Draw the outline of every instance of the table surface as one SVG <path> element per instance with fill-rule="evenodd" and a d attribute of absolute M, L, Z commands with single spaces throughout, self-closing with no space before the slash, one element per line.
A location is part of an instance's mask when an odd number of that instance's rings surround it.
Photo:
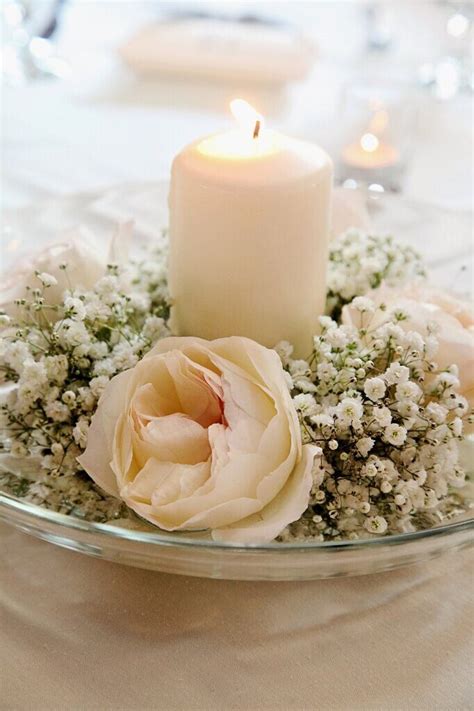
<path fill-rule="evenodd" d="M 473 708 L 473 554 L 465 552 L 378 576 L 307 583 L 258 583 L 192 579 L 127 568 L 57 548 L 2 525 L 0 529 L 1 560 L 0 625 L 1 708 L 10 709 L 325 709 L 459 710 Z M 29 87 L 4 90 L 2 185 L 4 208 L 21 208 L 81 191 L 94 191 L 111 185 L 166 179 L 173 154 L 184 144 L 223 125 L 229 87 L 137 80 L 119 65 L 111 51 L 133 26 L 108 3 L 110 47 L 97 46 L 97 25 L 80 5 L 73 3 L 66 13 L 61 49 L 69 54 L 74 70 L 70 83 L 39 82 Z M 443 104 L 422 93 L 418 97 L 424 122 L 404 185 L 405 198 L 393 229 L 409 232 L 430 253 L 440 281 L 447 286 L 457 279 L 458 268 L 469 260 L 472 223 L 471 128 L 472 105 L 465 96 Z M 314 75 L 282 96 L 251 89 L 258 105 L 268 105 L 273 123 L 331 148 L 334 140 L 334 113 L 339 87 L 361 67 L 351 60 L 342 38 L 331 54 L 329 35 L 337 45 L 336 20 L 327 10 L 322 20 L 332 24 Z M 38 208 L 26 207 L 33 235 Z M 104 4 L 91 2 L 89 12 L 104 13 Z M 4 220 L 4 247 L 12 237 Z M 378 60 L 378 72 L 384 72 L 383 60 Z M 88 33 L 77 31 L 87 21 Z"/>

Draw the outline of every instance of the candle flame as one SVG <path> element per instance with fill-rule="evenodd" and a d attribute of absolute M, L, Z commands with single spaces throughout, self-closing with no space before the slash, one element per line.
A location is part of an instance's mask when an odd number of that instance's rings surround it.
<path fill-rule="evenodd" d="M 236 99 L 230 102 L 231 111 L 242 129 L 247 133 L 254 138 L 258 137 L 259 133 L 263 126 L 263 116 L 256 111 L 249 103 L 242 99 Z"/>
<path fill-rule="evenodd" d="M 369 153 L 376 151 L 380 143 L 378 137 L 371 133 L 365 133 L 360 140 L 360 144 L 363 150 Z"/>

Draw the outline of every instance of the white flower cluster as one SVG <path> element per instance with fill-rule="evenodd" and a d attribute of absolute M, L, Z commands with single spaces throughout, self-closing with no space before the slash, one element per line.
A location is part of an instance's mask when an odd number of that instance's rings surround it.
<path fill-rule="evenodd" d="M 80 468 L 76 458 L 86 446 L 89 423 L 101 395 L 111 377 L 135 364 L 157 340 L 169 334 L 167 323 L 169 309 L 167 296 L 165 263 L 161 253 L 150 254 L 144 261 L 132 262 L 125 270 L 111 264 L 92 290 L 86 291 L 71 286 L 64 295 L 62 305 L 48 305 L 48 289 L 55 284 L 55 278 L 46 273 L 37 273 L 38 288 L 29 288 L 29 298 L 18 300 L 17 319 L 11 321 L 6 315 L 2 320 L 3 329 L 0 333 L 0 380 L 13 384 L 2 397 L 0 408 L 2 427 L 7 435 L 0 444 L 10 463 L 12 458 L 37 457 L 46 476 L 74 475 Z M 67 276 L 67 264 L 63 267 Z"/>
<path fill-rule="evenodd" d="M 377 328 L 369 326 L 376 311 L 375 303 L 362 295 L 384 281 L 393 287 L 424 273 L 420 257 L 411 249 L 391 240 L 351 230 L 331 243 L 329 270 L 328 311 L 337 319 L 345 303 L 360 312 L 363 329 L 342 326 L 327 316 L 322 319 L 322 334 L 315 339 L 314 353 L 309 361 L 291 359 L 291 345 L 282 343 L 278 349 L 300 419 L 304 442 L 316 442 L 324 453 L 315 463 L 310 506 L 303 516 L 282 534 L 281 540 L 352 538 L 424 528 L 459 510 L 460 500 L 451 490 L 462 485 L 465 476 L 458 462 L 458 445 L 468 413 L 467 401 L 457 393 L 458 382 L 456 366 L 439 373 L 435 361 L 437 344 L 435 332 L 425 336 L 402 329 L 397 322 L 404 316 L 398 313 Z M 55 277 L 45 272 L 36 273 L 38 287 L 29 289 L 29 298 L 17 301 L 16 319 L 0 313 L 0 383 L 5 393 L 0 401 L 0 426 L 7 436 L 0 443 L 0 464 L 5 469 L 23 471 L 23 457 L 40 462 L 43 474 L 30 481 L 4 471 L 0 476 L 0 485 L 29 501 L 65 513 L 100 521 L 133 518 L 133 514 L 121 503 L 99 491 L 79 468 L 76 458 L 86 446 L 89 424 L 100 396 L 112 376 L 134 365 L 156 341 L 167 335 L 169 309 L 166 282 L 166 242 L 139 262 L 132 262 L 125 270 L 110 264 L 105 276 L 88 292 L 71 284 L 59 306 L 48 304 L 48 290 L 55 287 Z"/>
<path fill-rule="evenodd" d="M 377 236 L 355 229 L 350 229 L 331 242 L 329 251 L 327 304 L 326 313 L 337 319 L 343 306 L 351 301 L 354 297 L 366 294 L 372 289 L 377 288 L 383 282 L 388 286 L 399 286 L 412 280 L 426 275 L 421 257 L 412 247 L 398 242 L 390 236 Z"/>
<path fill-rule="evenodd" d="M 79 474 L 72 477 L 55 477 L 45 474 L 40 478 L 31 479 L 5 471 L 0 471 L 0 488 L 7 493 L 22 499 L 28 502 L 63 514 L 70 515 L 87 520 L 103 523 L 116 522 L 124 526 L 134 518 L 133 513 L 121 500 L 107 495 L 92 483 L 90 479 Z"/>
<path fill-rule="evenodd" d="M 466 418 L 472 420 L 466 399 L 458 394 L 459 383 L 456 365 L 438 373 L 435 361 L 437 342 L 433 334 L 423 338 L 418 332 L 403 331 L 398 322 L 404 315 L 398 314 L 377 328 L 371 329 L 370 324 L 376 313 L 376 306 L 369 298 L 358 297 L 351 304 L 364 315 L 363 328 L 340 325 L 327 316 L 321 319 L 322 333 L 315 339 L 314 352 L 309 362 L 291 359 L 288 344 L 281 344 L 277 349 L 290 376 L 294 403 L 299 414 L 304 442 L 313 442 L 322 447 L 323 455 L 315 464 L 310 507 L 301 519 L 284 531 L 283 540 L 312 537 L 322 539 L 357 538 L 369 535 L 410 531 L 433 523 L 443 517 L 442 511 L 453 487 L 463 487 L 465 474 L 458 462 L 458 445 Z"/>

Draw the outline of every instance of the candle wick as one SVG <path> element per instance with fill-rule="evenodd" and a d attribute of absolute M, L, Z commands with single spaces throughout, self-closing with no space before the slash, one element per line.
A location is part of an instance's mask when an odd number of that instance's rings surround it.
<path fill-rule="evenodd" d="M 257 139 L 259 135 L 261 124 L 260 120 L 257 120 L 255 124 L 253 135 L 253 139 Z"/>

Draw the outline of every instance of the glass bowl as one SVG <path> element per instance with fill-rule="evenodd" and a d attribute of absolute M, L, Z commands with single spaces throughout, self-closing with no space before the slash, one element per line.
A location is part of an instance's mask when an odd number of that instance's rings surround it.
<path fill-rule="evenodd" d="M 305 580 L 370 574 L 391 570 L 411 564 L 426 561 L 445 553 L 458 551 L 473 543 L 474 519 L 466 515 L 447 524 L 417 532 L 352 541 L 291 543 L 271 543 L 266 545 L 244 546 L 216 543 L 204 533 L 180 534 L 135 530 L 112 524 L 93 523 L 47 510 L 0 492 L 0 518 L 25 532 L 47 541 L 85 554 L 128 565 L 164 572 L 202 577 L 244 580 Z"/>
<path fill-rule="evenodd" d="M 361 575 L 386 571 L 423 561 L 464 548 L 473 543 L 474 519 L 471 512 L 440 526 L 416 532 L 354 541 L 287 543 L 247 546 L 216 543 L 204 533 L 168 533 L 149 528 L 144 530 L 122 527 L 119 522 L 112 524 L 95 523 L 53 512 L 26 502 L 0 491 L 0 519 L 29 534 L 63 547 L 123 564 L 176 574 L 242 580 L 302 580 Z M 167 224 L 167 181 L 156 183 L 119 186 L 104 192 L 77 194 L 30 207 L 5 211 L 5 223 L 8 227 L 9 240 L 5 250 L 8 260 L 15 260 L 20 252 L 27 249 L 33 238 L 38 243 L 49 240 L 61 230 L 81 224 L 100 233 L 111 234 L 117 220 L 135 218 L 135 234 L 140 241 L 152 240 L 158 226 Z M 463 213 L 447 211 L 433 206 L 428 207 L 401 197 L 386 195 L 369 205 L 375 229 L 382 231 L 392 230 L 426 254 L 426 243 L 431 245 L 426 259 L 439 284 L 449 286 L 470 244 L 472 223 Z"/>

